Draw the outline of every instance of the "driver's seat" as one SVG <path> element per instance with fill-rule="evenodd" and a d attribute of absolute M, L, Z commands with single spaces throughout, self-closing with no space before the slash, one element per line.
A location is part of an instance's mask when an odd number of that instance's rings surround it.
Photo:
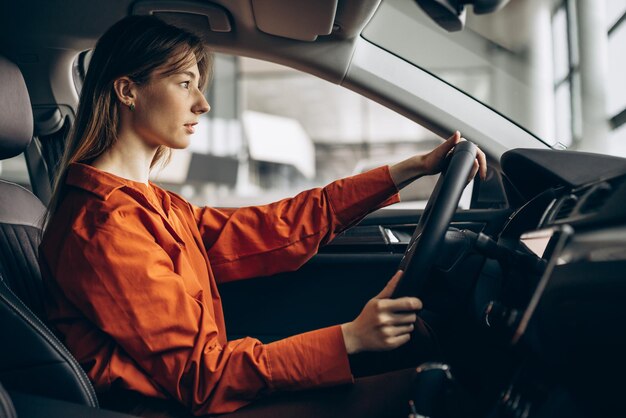
<path fill-rule="evenodd" d="M 40 241 L 42 217 L 45 211 L 44 205 L 30 192 L 17 184 L 0 180 L 0 342 L 0 381 L 7 390 L 33 394 L 97 407 L 98 403 L 94 389 L 83 370 L 70 353 L 42 321 L 44 289 L 37 259 L 37 249 Z M 31 141 L 33 133 L 33 118 L 29 95 L 19 67 L 0 55 L 0 160 L 11 158 L 23 152 Z"/>

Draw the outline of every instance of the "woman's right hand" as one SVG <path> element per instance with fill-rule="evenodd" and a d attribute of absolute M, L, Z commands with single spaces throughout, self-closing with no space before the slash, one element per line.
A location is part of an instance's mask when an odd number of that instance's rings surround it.
<path fill-rule="evenodd" d="M 389 299 L 402 275 L 402 271 L 398 271 L 391 279 L 380 293 L 369 301 L 355 320 L 341 325 L 344 340 L 348 355 L 364 351 L 387 351 L 398 347 L 410 341 L 410 334 L 413 330 L 417 317 L 416 311 L 422 309 L 422 302 L 416 297 L 404 297 L 396 299 Z"/>

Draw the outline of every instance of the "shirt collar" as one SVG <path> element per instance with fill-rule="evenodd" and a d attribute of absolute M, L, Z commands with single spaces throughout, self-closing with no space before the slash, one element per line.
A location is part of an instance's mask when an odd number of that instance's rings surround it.
<path fill-rule="evenodd" d="M 159 198 L 163 199 L 164 208 L 167 213 L 170 207 L 170 199 L 168 194 L 164 193 L 150 182 L 147 184 L 126 179 L 85 164 L 79 163 L 73 163 L 69 166 L 66 180 L 66 184 L 72 186 L 81 188 L 94 194 L 103 200 L 107 200 L 112 193 L 117 190 L 123 188 L 130 189 L 145 200 L 146 189 L 152 185 L 157 192 Z"/>
<path fill-rule="evenodd" d="M 116 190 L 128 185 L 130 181 L 106 172 L 97 169 L 88 165 L 80 163 L 73 163 L 69 165 L 67 177 L 65 183 L 70 186 L 74 186 L 88 191 L 105 200 Z"/>

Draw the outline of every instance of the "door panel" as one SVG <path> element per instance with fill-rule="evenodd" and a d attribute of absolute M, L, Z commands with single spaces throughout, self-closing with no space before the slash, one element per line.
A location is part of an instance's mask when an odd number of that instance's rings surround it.
<path fill-rule="evenodd" d="M 224 284 L 220 286 L 229 337 L 233 339 L 245 336 L 252 336 L 268 342 L 291 335 L 353 320 L 358 314 L 366 302 L 381 290 L 396 270 L 419 216 L 418 211 L 394 210 L 381 210 L 365 218 L 360 224 L 339 236 L 296 272 Z M 511 210 L 470 210 L 459 212 L 455 215 L 452 226 L 461 229 L 465 228 L 488 233 L 499 230 L 510 214 Z M 398 238 L 400 242 L 391 242 L 388 231 Z"/>
<path fill-rule="evenodd" d="M 280 274 L 274 276 L 224 284 L 220 286 L 229 339 L 252 336 L 268 342 L 291 335 L 353 320 L 367 301 L 381 290 L 394 272 L 401 258 L 401 254 L 379 253 L 367 254 L 318 254 L 296 272 Z"/>

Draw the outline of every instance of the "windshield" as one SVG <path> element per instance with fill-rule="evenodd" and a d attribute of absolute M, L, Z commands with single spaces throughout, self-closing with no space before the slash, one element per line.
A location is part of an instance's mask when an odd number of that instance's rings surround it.
<path fill-rule="evenodd" d="M 364 38 L 429 72 L 503 115 L 551 146 L 626 156 L 626 76 L 626 55 L 623 51 L 626 44 L 625 0 L 511 0 L 504 8 L 490 15 L 476 16 L 469 7 L 464 31 L 450 33 L 439 27 L 412 0 L 385 0 L 363 33 Z"/>

